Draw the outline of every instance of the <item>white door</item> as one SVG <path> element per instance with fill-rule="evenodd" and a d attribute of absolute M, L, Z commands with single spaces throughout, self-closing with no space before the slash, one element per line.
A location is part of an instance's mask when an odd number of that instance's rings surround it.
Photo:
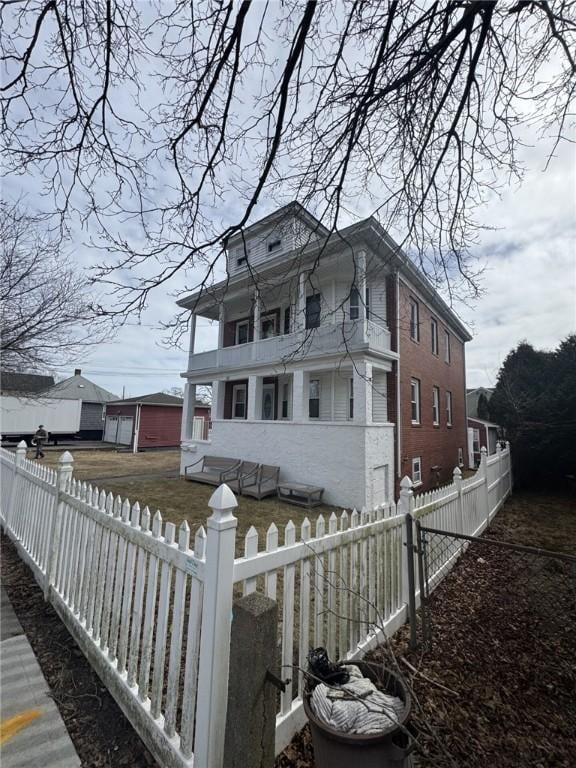
<path fill-rule="evenodd" d="M 273 420 L 275 416 L 275 384 L 264 384 L 262 390 L 262 420 Z"/>
<path fill-rule="evenodd" d="M 372 506 L 374 506 L 388 502 L 388 465 L 382 465 L 373 469 L 372 478 Z"/>
<path fill-rule="evenodd" d="M 117 443 L 125 445 L 130 445 L 132 441 L 133 425 L 133 417 L 123 416 L 119 416 L 119 423 Z"/>
<path fill-rule="evenodd" d="M 118 416 L 107 416 L 105 424 L 104 441 L 107 442 L 116 443 L 117 434 L 118 426 Z"/>

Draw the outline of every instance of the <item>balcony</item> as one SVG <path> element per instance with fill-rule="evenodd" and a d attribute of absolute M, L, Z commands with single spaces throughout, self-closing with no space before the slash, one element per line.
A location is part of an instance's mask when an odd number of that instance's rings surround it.
<path fill-rule="evenodd" d="M 267 364 L 286 363 L 304 358 L 308 359 L 330 355 L 352 353 L 362 351 L 380 354 L 390 352 L 390 333 L 387 328 L 369 320 L 354 320 L 335 324 L 325 324 L 315 329 L 297 332 L 195 354 L 190 359 L 188 373 L 199 373 L 210 370 L 225 369 L 243 369 Z"/>

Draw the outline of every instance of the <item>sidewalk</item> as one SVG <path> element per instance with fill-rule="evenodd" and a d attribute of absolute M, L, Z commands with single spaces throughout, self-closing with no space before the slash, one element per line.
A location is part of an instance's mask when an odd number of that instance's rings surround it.
<path fill-rule="evenodd" d="M 2 768 L 79 768 L 81 763 L 56 706 L 50 696 L 50 692 L 37 661 L 4 589 L 0 586 L 0 756 Z"/>

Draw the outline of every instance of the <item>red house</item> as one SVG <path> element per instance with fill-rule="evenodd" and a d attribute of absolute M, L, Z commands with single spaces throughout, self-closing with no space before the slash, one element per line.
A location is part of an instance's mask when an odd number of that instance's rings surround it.
<path fill-rule="evenodd" d="M 121 445 L 131 446 L 134 451 L 158 447 L 178 447 L 180 442 L 183 402 L 181 398 L 162 393 L 146 395 L 107 403 L 104 436 L 104 441 Z"/>

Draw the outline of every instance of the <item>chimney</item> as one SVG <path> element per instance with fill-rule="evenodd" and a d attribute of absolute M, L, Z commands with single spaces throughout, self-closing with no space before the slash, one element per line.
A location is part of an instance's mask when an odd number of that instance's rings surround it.
<path fill-rule="evenodd" d="M 78 368 L 74 370 L 74 375 L 76 376 L 80 376 L 81 374 L 81 369 Z"/>

